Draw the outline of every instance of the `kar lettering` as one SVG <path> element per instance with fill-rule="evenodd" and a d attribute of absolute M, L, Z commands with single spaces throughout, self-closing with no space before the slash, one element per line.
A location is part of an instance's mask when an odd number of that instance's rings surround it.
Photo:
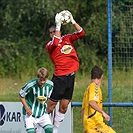
<path fill-rule="evenodd" d="M 16 112 L 6 112 L 6 121 L 12 122 L 12 121 L 16 122 L 20 122 L 21 120 L 20 119 L 21 115 L 20 112 L 14 113 Z"/>

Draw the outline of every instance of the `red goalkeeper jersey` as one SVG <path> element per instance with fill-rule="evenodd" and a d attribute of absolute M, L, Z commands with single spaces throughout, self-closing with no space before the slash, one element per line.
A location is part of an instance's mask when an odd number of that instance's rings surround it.
<path fill-rule="evenodd" d="M 75 50 L 74 46 L 72 45 L 74 41 L 75 41 L 82 37 L 85 33 L 83 29 L 81 29 L 81 31 L 74 32 L 73 34 L 70 34 L 62 36 L 61 39 L 56 36 L 53 37 L 52 41 L 49 42 L 46 46 L 46 48 L 49 54 L 51 59 L 53 62 L 55 67 L 54 71 L 54 75 L 59 76 L 65 75 L 69 74 L 78 70 L 79 66 L 79 62 L 78 57 Z"/>

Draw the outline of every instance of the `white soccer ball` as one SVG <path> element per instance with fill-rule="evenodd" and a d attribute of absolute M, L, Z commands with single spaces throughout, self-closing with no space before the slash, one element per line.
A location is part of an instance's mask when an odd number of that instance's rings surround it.
<path fill-rule="evenodd" d="M 66 11 L 68 10 L 64 10 L 60 12 L 61 17 L 61 21 L 63 25 L 64 25 L 70 22 L 71 21 L 70 18 L 71 17 L 70 14 L 71 16 L 70 12 Z"/>

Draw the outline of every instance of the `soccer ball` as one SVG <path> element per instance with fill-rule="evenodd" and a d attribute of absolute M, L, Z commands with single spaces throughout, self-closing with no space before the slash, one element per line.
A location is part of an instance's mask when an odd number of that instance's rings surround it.
<path fill-rule="evenodd" d="M 71 21 L 70 19 L 71 15 L 69 11 L 65 10 L 64 10 L 60 12 L 61 17 L 61 21 L 63 25 L 65 25 Z"/>

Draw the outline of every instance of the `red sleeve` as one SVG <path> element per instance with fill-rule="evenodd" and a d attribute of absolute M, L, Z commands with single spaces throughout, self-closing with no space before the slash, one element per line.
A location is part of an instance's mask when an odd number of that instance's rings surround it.
<path fill-rule="evenodd" d="M 70 35 L 70 37 L 71 43 L 72 43 L 77 40 L 81 38 L 81 37 L 85 35 L 85 32 L 82 28 L 81 31 L 77 31 Z"/>
<path fill-rule="evenodd" d="M 52 42 L 51 40 L 48 44 L 47 42 L 46 48 L 48 52 L 48 53 L 52 53 L 54 49 L 58 46 L 60 38 L 59 38 L 55 36 L 54 36 L 52 40 Z"/>

